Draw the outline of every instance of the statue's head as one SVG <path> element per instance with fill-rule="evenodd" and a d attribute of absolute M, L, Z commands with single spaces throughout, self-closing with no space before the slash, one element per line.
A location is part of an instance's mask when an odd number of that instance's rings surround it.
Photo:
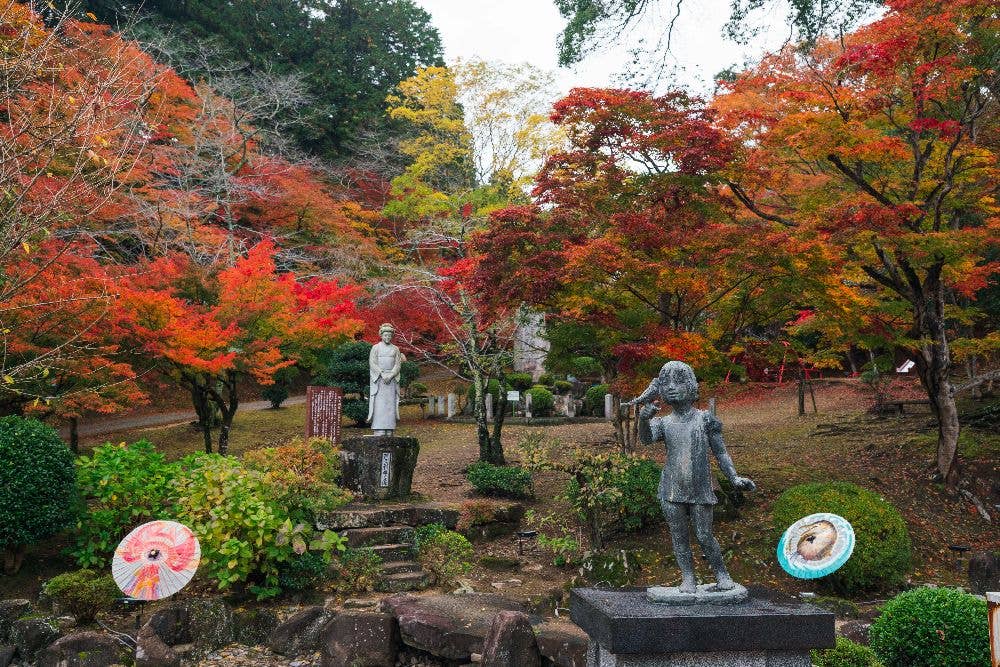
<path fill-rule="evenodd" d="M 694 372 L 691 366 L 681 361 L 671 361 L 664 364 L 659 373 L 657 379 L 658 388 L 661 400 L 670 403 L 681 401 L 696 401 L 698 397 L 698 383 Z"/>
<path fill-rule="evenodd" d="M 393 326 L 389 323 L 385 323 L 380 326 L 379 332 L 380 338 L 383 342 L 387 344 L 391 342 L 394 336 L 395 330 Z"/>

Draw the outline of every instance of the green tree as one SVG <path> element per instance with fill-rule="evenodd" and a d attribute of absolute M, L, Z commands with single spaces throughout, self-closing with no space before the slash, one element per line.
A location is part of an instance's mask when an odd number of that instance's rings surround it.
<path fill-rule="evenodd" d="M 190 42 L 189 37 L 214 39 L 212 45 L 184 63 L 170 62 L 190 78 L 197 79 L 202 69 L 236 61 L 243 61 L 251 70 L 301 74 L 313 99 L 305 111 L 304 122 L 296 129 L 296 142 L 308 152 L 329 157 L 343 156 L 348 140 L 364 129 L 385 137 L 394 131 L 384 116 L 384 99 L 397 85 L 420 67 L 442 63 L 442 44 L 428 13 L 411 0 L 242 0 L 236 3 L 225 0 L 86 0 L 81 10 L 91 11 L 112 25 L 128 19 L 141 7 L 164 21 L 159 30 L 150 31 L 150 21 L 142 21 L 134 31 L 138 37 L 162 44 L 162 32 L 179 32 L 179 41 Z"/>

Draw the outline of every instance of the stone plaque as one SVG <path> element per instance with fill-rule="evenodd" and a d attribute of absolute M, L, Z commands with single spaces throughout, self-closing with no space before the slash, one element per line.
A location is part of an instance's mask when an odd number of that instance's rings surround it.
<path fill-rule="evenodd" d="M 340 444 L 343 391 L 340 387 L 307 386 L 306 415 L 306 425 L 305 434 L 307 438 L 314 437 L 320 437 L 328 439 L 334 444 Z"/>
<path fill-rule="evenodd" d="M 379 487 L 389 487 L 390 483 L 391 457 L 391 452 L 382 452 L 381 458 L 380 477 Z"/>

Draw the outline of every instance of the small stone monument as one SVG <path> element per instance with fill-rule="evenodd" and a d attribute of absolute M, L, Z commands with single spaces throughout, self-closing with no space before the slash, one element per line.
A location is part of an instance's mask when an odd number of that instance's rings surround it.
<path fill-rule="evenodd" d="M 413 472 L 419 451 L 417 439 L 394 436 L 399 415 L 399 373 L 405 357 L 392 342 L 396 330 L 390 323 L 380 326 L 380 342 L 374 345 L 369 357 L 370 373 L 370 384 L 368 420 L 373 430 L 373 436 L 349 438 L 342 443 L 341 454 L 343 462 L 343 486 L 368 501 L 376 501 L 403 498 L 410 495 Z"/>
<path fill-rule="evenodd" d="M 673 551 L 683 578 L 680 586 L 655 586 L 645 590 L 573 589 L 570 603 L 571 617 L 589 636 L 587 667 L 810 667 L 810 649 L 834 646 L 834 614 L 791 600 L 779 602 L 761 594 L 751 596 L 745 588 L 734 582 L 727 571 L 718 542 L 712 534 L 713 491 L 709 455 L 714 455 L 722 470 L 736 488 L 747 491 L 756 489 L 752 480 L 738 476 L 721 437 L 721 423 L 712 413 L 694 408 L 698 387 L 692 368 L 681 362 L 668 362 L 641 396 L 622 405 L 639 404 L 638 429 L 641 443 L 663 442 L 668 452 L 658 494 L 671 536 Z M 716 576 L 716 584 L 697 585 L 690 541 L 691 527 Z M 661 403 L 670 404 L 672 413 L 664 417 L 655 417 Z"/>

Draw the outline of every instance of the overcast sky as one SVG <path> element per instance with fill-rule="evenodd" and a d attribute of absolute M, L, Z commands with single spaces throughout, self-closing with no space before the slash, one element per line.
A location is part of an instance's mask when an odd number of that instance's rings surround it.
<path fill-rule="evenodd" d="M 443 40 L 447 60 L 474 58 L 528 63 L 556 72 L 563 92 L 574 86 L 610 86 L 615 84 L 614 75 L 621 71 L 630 58 L 628 45 L 621 45 L 602 53 L 591 56 L 573 70 L 558 69 L 556 43 L 564 22 L 551 0 L 415 0 L 431 14 Z M 704 93 L 711 93 L 713 76 L 721 70 L 759 56 L 765 48 L 776 48 L 784 38 L 783 16 L 776 17 L 767 38 L 750 47 L 740 47 L 722 37 L 722 27 L 728 17 L 730 0 L 700 0 L 695 3 L 684 3 L 682 13 L 676 24 L 671 49 L 673 56 L 669 65 L 676 81 Z M 670 16 L 647 22 L 665 25 Z"/>

